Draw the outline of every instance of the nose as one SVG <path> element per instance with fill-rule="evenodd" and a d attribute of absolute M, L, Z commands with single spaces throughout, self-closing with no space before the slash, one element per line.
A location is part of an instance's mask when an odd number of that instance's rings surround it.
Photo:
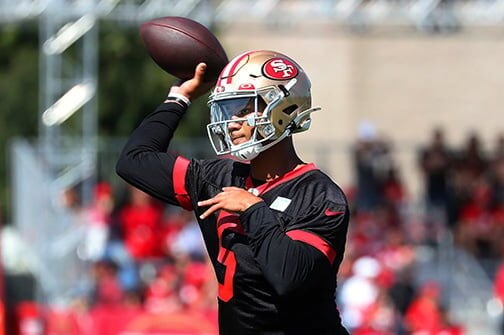
<path fill-rule="evenodd" d="M 228 129 L 233 130 L 241 128 L 243 121 L 232 121 L 228 123 Z M 233 120 L 240 119 L 238 118 L 240 117 L 232 115 L 231 120 Z"/>

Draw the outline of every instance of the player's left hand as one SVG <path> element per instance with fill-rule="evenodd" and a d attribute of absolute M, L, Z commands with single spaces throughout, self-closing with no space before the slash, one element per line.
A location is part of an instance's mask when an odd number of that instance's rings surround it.
<path fill-rule="evenodd" d="M 224 187 L 221 192 L 212 198 L 198 202 L 198 206 L 210 206 L 204 213 L 199 216 L 202 220 L 218 210 L 224 210 L 231 213 L 240 214 L 253 205 L 264 200 L 256 196 L 244 189 L 236 187 Z"/>

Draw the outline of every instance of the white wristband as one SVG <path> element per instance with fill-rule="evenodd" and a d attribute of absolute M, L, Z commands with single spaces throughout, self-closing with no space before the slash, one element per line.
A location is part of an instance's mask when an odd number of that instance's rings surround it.
<path fill-rule="evenodd" d="M 191 100 L 185 96 L 181 94 L 177 93 L 170 92 L 167 98 L 168 101 L 171 98 L 179 99 L 183 101 L 189 107 L 191 104 Z"/>

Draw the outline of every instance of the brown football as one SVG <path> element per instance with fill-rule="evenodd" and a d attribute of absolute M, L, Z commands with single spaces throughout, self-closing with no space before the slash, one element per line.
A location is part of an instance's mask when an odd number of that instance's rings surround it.
<path fill-rule="evenodd" d="M 192 78 L 196 65 L 201 62 L 207 63 L 207 72 L 205 75 L 205 81 L 212 81 L 216 80 L 220 72 L 228 62 L 227 56 L 221 44 L 212 32 L 202 24 L 188 18 L 169 16 L 153 19 L 140 25 L 140 35 L 149 54 L 156 63 L 165 71 L 180 79 L 187 79 Z"/>

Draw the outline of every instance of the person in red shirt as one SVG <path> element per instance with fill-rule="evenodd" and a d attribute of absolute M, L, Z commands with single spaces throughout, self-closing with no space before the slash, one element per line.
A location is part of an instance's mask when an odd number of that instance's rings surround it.
<path fill-rule="evenodd" d="M 439 303 L 440 289 L 438 284 L 434 282 L 428 282 L 421 287 L 418 295 L 412 302 L 408 308 L 405 315 L 405 321 L 411 333 L 422 331 L 428 334 L 435 334 L 436 330 L 440 328 L 441 320 L 441 315 L 439 307 Z"/>
<path fill-rule="evenodd" d="M 163 256 L 162 247 L 157 236 L 158 227 L 160 227 L 163 215 L 163 207 L 157 203 L 147 194 L 134 187 L 130 187 L 130 202 L 122 208 L 119 215 L 124 235 L 124 242 L 129 253 L 136 260 L 141 260 L 151 258 L 159 257 Z"/>

